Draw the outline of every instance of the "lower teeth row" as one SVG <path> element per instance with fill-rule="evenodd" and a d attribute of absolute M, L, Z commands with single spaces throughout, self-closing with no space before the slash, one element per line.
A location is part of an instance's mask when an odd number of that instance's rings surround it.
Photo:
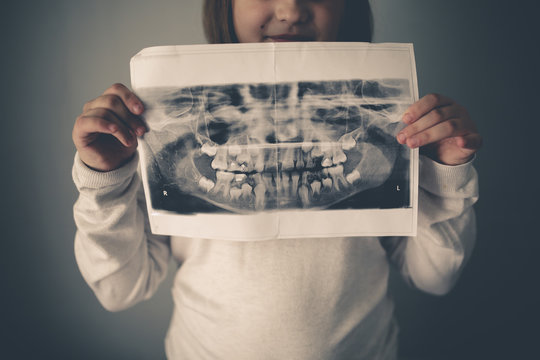
<path fill-rule="evenodd" d="M 308 172 L 282 173 L 277 177 L 269 173 L 264 174 L 256 173 L 252 175 L 238 174 L 222 171 L 216 172 L 216 183 L 205 177 L 201 177 L 198 184 L 201 190 L 207 193 L 218 195 L 227 200 L 235 202 L 247 201 L 251 202 L 255 200 L 255 209 L 263 209 L 268 197 L 274 188 L 274 196 L 286 199 L 296 198 L 305 206 L 309 205 L 313 198 L 317 198 L 323 192 L 343 189 L 348 187 L 360 178 L 359 172 L 355 170 L 346 176 L 343 175 L 343 166 L 339 165 L 329 168 L 323 169 L 322 174 L 319 178 L 308 179 Z"/>

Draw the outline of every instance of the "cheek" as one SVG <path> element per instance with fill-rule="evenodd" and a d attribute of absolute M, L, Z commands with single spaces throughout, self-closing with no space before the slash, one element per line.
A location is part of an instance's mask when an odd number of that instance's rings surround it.
<path fill-rule="evenodd" d="M 318 28 L 321 36 L 321 40 L 326 41 L 336 41 L 343 12 L 343 6 L 337 6 L 330 9 L 326 7 L 318 9 L 315 15 L 315 21 Z"/>
<path fill-rule="evenodd" d="M 260 41 L 260 33 L 263 22 L 262 12 L 251 4 L 245 4 L 245 0 L 233 2 L 233 17 L 234 27 L 239 42 L 255 42 Z M 234 6 L 235 3 L 238 6 Z"/>

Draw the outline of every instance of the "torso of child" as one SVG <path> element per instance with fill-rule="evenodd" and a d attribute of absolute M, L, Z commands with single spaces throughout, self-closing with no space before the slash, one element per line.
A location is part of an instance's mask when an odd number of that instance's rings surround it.
<path fill-rule="evenodd" d="M 397 328 L 393 319 L 393 305 L 387 294 L 389 264 L 378 238 L 331 238 L 285 239 L 256 242 L 243 242 L 180 238 L 172 237 L 171 250 L 180 265 L 174 281 L 173 292 L 175 308 L 166 341 L 168 358 L 207 358 L 262 359 L 260 354 L 267 354 L 273 359 L 317 359 L 340 358 L 371 359 L 376 358 L 391 359 L 395 356 Z"/>

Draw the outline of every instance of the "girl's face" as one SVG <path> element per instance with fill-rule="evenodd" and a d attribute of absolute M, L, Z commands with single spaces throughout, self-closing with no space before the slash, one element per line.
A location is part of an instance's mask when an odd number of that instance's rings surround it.
<path fill-rule="evenodd" d="M 238 39 L 240 43 L 253 42 L 313 41 L 336 41 L 341 17 L 343 12 L 345 0 L 232 0 L 234 28 Z"/>

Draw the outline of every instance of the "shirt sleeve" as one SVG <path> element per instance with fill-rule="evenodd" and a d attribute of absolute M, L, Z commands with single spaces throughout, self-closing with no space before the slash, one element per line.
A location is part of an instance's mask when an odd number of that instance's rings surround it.
<path fill-rule="evenodd" d="M 170 241 L 168 237 L 151 234 L 149 226 L 145 200 L 140 178 L 137 171 L 138 155 L 126 165 L 114 171 L 103 173 L 94 171 L 86 166 L 76 153 L 72 174 L 74 182 L 79 192 L 79 196 L 74 206 L 74 217 L 77 228 L 74 247 L 76 260 L 83 277 L 94 292 L 101 303 L 107 310 L 116 311 L 125 309 L 152 296 L 166 275 L 170 254 Z"/>
<path fill-rule="evenodd" d="M 391 262 L 395 264 L 406 281 L 411 285 L 421 290 L 432 294 L 443 295 L 450 291 L 457 280 L 474 247 L 476 235 L 476 224 L 473 206 L 478 198 L 478 176 L 471 162 L 457 166 L 446 166 L 421 155 L 419 173 L 418 216 L 418 229 L 416 237 L 391 237 L 381 239 L 381 243 L 388 253 Z"/>

